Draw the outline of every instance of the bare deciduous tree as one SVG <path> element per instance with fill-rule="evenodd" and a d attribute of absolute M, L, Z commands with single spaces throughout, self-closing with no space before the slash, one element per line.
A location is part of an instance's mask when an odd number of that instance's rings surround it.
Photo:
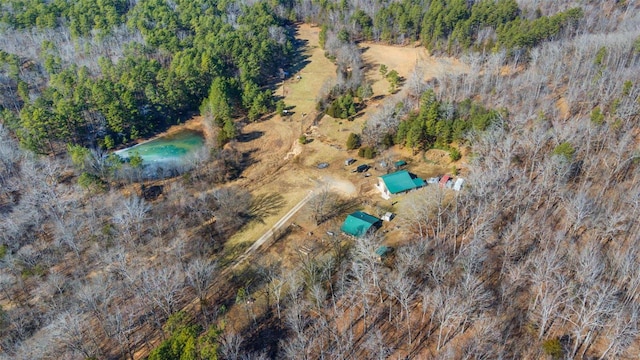
<path fill-rule="evenodd" d="M 95 337 L 91 333 L 93 329 L 85 323 L 80 314 L 74 313 L 61 313 L 50 326 L 51 330 L 55 335 L 57 342 L 72 352 L 81 354 L 85 358 L 89 358 L 100 355 L 98 345 Z"/>
<path fill-rule="evenodd" d="M 206 320 L 205 306 L 206 306 L 205 302 L 207 290 L 214 280 L 214 274 L 217 269 L 217 264 L 208 259 L 198 258 L 190 261 L 185 270 L 186 280 L 190 287 L 194 290 L 200 303 L 201 311 Z"/>
<path fill-rule="evenodd" d="M 571 353 L 574 357 L 579 355 L 583 357 L 592 344 L 597 333 L 603 329 L 609 317 L 613 313 L 616 306 L 615 294 L 615 288 L 608 284 L 598 284 L 592 287 L 586 286 L 582 286 L 578 288 L 578 292 L 574 300 L 568 304 L 568 311 L 563 317 L 568 323 L 573 336 L 573 345 Z"/>
<path fill-rule="evenodd" d="M 123 232 L 129 236 L 131 236 L 131 231 L 135 230 L 136 234 L 140 236 L 144 221 L 148 219 L 148 213 L 151 209 L 151 207 L 144 199 L 137 196 L 132 196 L 123 200 L 118 210 L 114 215 L 113 219 L 116 224 L 120 224 Z"/>
<path fill-rule="evenodd" d="M 151 304 L 159 309 L 164 317 L 168 317 L 175 312 L 178 300 L 184 285 L 184 278 L 181 272 L 177 270 L 175 266 L 167 266 L 159 269 L 146 269 L 142 271 L 140 281 L 140 287 L 145 297 Z"/>
<path fill-rule="evenodd" d="M 633 305 L 623 307 L 621 311 L 616 311 L 611 319 L 606 326 L 604 337 L 608 344 L 599 358 L 600 360 L 607 359 L 609 354 L 611 358 L 621 358 L 633 343 L 637 341 L 640 330 L 638 326 L 640 314 L 640 308 L 638 304 L 631 304 Z"/>
<path fill-rule="evenodd" d="M 411 347 L 413 339 L 412 335 L 411 316 L 410 310 L 411 306 L 410 302 L 412 301 L 414 294 L 414 282 L 405 274 L 398 273 L 398 275 L 390 279 L 388 279 L 386 288 L 388 292 L 401 306 L 401 315 L 399 320 L 405 319 L 405 326 L 408 336 L 408 343 Z"/>

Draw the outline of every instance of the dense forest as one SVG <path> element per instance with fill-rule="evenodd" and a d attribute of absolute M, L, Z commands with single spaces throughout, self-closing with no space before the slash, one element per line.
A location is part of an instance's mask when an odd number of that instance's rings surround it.
<path fill-rule="evenodd" d="M 635 359 L 640 351 L 640 228 L 640 163 L 638 122 L 640 115 L 640 8 L 632 1 L 464 0 L 317 0 L 229 1 L 199 0 L 79 1 L 0 0 L 0 359 L 346 359 L 426 358 L 448 359 Z M 427 80 L 419 63 L 407 79 L 396 79 L 391 93 L 368 118 L 357 140 L 378 153 L 395 144 L 419 153 L 431 148 L 447 149 L 459 160 L 458 146 L 467 148 L 466 188 L 452 197 L 439 187 L 428 187 L 408 198 L 402 222 L 406 243 L 383 265 L 373 251 L 382 241 L 383 233 L 334 243 L 327 257 L 299 260 L 295 269 L 255 260 L 241 272 L 229 271 L 230 255 L 223 250 L 225 241 L 251 221 L 260 221 L 282 199 L 276 195 L 257 195 L 228 181 L 241 175 L 244 156 L 230 146 L 244 122 L 260 121 L 283 106 L 273 88 L 294 70 L 298 48 L 293 29 L 301 21 L 319 25 L 320 44 L 337 69 L 335 83 L 318 89 L 317 109 L 337 118 L 351 118 L 364 108 L 372 95 L 358 43 L 365 41 L 401 46 L 424 46 L 435 56 L 453 56 L 469 66 L 470 72 L 445 74 Z M 106 151 L 159 132 L 200 112 L 215 130 L 217 144 L 186 173 L 163 186 L 140 183 L 135 167 L 106 155 Z M 228 312 L 234 305 L 246 313 L 246 328 L 233 330 Z M 327 207 L 324 197 L 310 205 Z"/>
<path fill-rule="evenodd" d="M 291 35 L 284 27 L 292 18 L 331 23 L 340 44 L 358 39 L 403 43 L 419 40 L 430 49 L 455 53 L 471 49 L 476 51 L 507 49 L 513 57 L 543 41 L 574 31 L 583 10 L 574 8 L 548 16 L 526 17 L 514 0 L 480 1 L 469 5 L 466 1 L 392 2 L 386 8 L 383 2 L 373 2 L 366 7 L 353 9 L 330 2 L 275 3 L 270 6 L 263 1 L 251 6 L 237 2 L 213 1 L 167 3 L 163 1 L 121 2 L 43 2 L 3 1 L 2 23 L 5 30 L 5 38 L 0 58 L 4 91 L 0 104 L 5 125 L 14 130 L 25 147 L 40 153 L 64 150 L 65 143 L 110 149 L 120 144 L 155 133 L 169 125 L 179 122 L 202 106 L 202 111 L 211 114 L 222 129 L 219 140 L 224 143 L 235 136 L 230 118 L 244 114 L 252 121 L 274 108 L 275 101 L 268 85 L 283 75 L 293 51 Z M 336 16 L 343 20 L 344 27 L 330 20 Z"/>
<path fill-rule="evenodd" d="M 24 146 L 36 152 L 57 152 L 56 144 L 72 143 L 91 147 L 100 146 L 109 150 L 119 144 L 154 134 L 168 125 L 179 122 L 202 106 L 215 117 L 221 127 L 234 116 L 245 113 L 252 121 L 273 107 L 271 92 L 266 85 L 280 74 L 292 52 L 291 36 L 283 26 L 286 21 L 277 17 L 266 4 L 251 6 L 184 1 L 170 5 L 163 1 L 144 1 L 133 4 L 121 1 L 105 2 L 41 2 L 3 1 L 3 23 L 6 33 L 5 45 L 0 58 L 3 70 L 2 82 L 7 89 L 0 104 L 4 110 L 4 124 L 15 131 Z M 224 96 L 226 108 L 204 100 Z"/>

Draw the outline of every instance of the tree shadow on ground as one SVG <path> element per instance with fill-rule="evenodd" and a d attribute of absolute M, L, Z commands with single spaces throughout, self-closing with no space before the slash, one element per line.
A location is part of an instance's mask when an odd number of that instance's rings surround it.
<path fill-rule="evenodd" d="M 226 276 L 221 276 L 221 278 L 217 279 L 213 283 L 207 290 L 207 295 L 204 303 L 202 304 L 205 308 L 203 309 L 209 321 L 214 321 L 218 316 L 223 315 L 226 310 L 231 308 L 234 305 L 237 292 L 236 288 L 230 285 Z"/>
<path fill-rule="evenodd" d="M 264 219 L 270 216 L 277 214 L 280 209 L 284 206 L 285 202 L 283 196 L 277 193 L 268 193 L 255 196 L 252 200 L 249 210 L 249 217 L 253 220 L 255 220 L 261 223 L 264 223 Z"/>
<path fill-rule="evenodd" d="M 239 176 L 250 166 L 256 163 L 257 163 L 257 161 L 253 155 L 255 153 L 259 150 L 257 149 L 253 149 L 246 151 L 241 154 L 241 157 L 238 176 Z"/>
<path fill-rule="evenodd" d="M 304 54 L 308 47 L 308 41 L 303 39 L 299 39 L 294 36 L 297 31 L 291 31 L 294 33 L 290 36 L 294 49 L 293 54 L 291 55 L 286 63 L 282 64 L 278 74 L 273 74 L 270 79 L 268 86 L 271 90 L 275 90 L 280 83 L 291 79 L 305 67 L 310 63 L 310 55 Z"/>
<path fill-rule="evenodd" d="M 366 111 L 361 111 L 348 118 L 348 121 L 354 121 L 356 119 L 363 117 L 365 114 L 366 116 Z"/>
<path fill-rule="evenodd" d="M 303 54 L 308 48 L 308 40 L 305 40 L 296 38 L 293 42 L 295 49 L 294 53 L 291 60 L 291 65 L 287 68 L 289 75 L 287 78 L 293 77 L 293 74 L 297 73 L 310 63 L 310 55 Z"/>
<path fill-rule="evenodd" d="M 225 268 L 233 263 L 236 258 L 241 255 L 251 246 L 251 242 L 241 242 L 243 243 L 232 244 L 234 245 L 229 244 L 225 244 L 222 254 L 219 258 L 218 263 L 220 268 Z"/>
<path fill-rule="evenodd" d="M 249 142 L 257 139 L 263 136 L 265 132 L 261 131 L 252 131 L 250 132 L 245 134 L 241 134 L 237 137 L 237 141 L 243 143 Z"/>
<path fill-rule="evenodd" d="M 318 220 L 318 225 L 319 225 L 337 217 L 342 217 L 357 210 L 361 209 L 361 203 L 353 199 L 349 199 L 343 198 L 338 195 L 334 193 L 331 193 L 332 199 L 330 202 L 332 205 L 330 209 L 322 216 Z"/>
<path fill-rule="evenodd" d="M 278 345 L 281 339 L 286 339 L 288 335 L 288 331 L 283 325 L 281 320 L 274 316 L 272 309 L 270 309 L 261 316 L 256 319 L 257 326 L 250 329 L 245 339 L 245 352 L 257 354 L 257 353 L 264 352 L 268 358 L 273 359 L 278 358 Z"/>
<path fill-rule="evenodd" d="M 146 186 L 145 184 L 141 184 L 141 192 L 144 199 L 148 201 L 152 201 L 157 199 L 163 193 L 164 187 L 163 185 L 154 185 Z"/>

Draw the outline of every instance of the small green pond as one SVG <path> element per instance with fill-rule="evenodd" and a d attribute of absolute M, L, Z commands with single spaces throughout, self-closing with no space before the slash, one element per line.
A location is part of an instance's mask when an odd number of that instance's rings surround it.
<path fill-rule="evenodd" d="M 168 162 L 179 162 L 184 159 L 189 155 L 193 154 L 204 145 L 204 137 L 203 133 L 198 131 L 185 129 L 172 134 L 167 135 L 124 149 L 114 152 L 125 160 L 137 152 L 143 158 L 143 164 L 161 163 Z"/>

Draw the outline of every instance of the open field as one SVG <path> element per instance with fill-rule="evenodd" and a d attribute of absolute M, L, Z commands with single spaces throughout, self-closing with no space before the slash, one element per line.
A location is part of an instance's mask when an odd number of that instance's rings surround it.
<path fill-rule="evenodd" d="M 469 71 L 469 67 L 465 64 L 458 60 L 453 58 L 437 58 L 431 57 L 426 49 L 422 46 L 408 47 L 393 46 L 375 43 L 362 43 L 360 46 L 363 51 L 362 57 L 367 66 L 366 76 L 373 84 L 374 95 L 389 95 L 389 84 L 382 76 L 379 71 L 380 65 L 386 65 L 389 71 L 396 70 L 400 76 L 406 79 L 417 66 L 423 74 L 425 79 L 429 79 L 437 75 L 447 73 L 465 73 Z"/>
<path fill-rule="evenodd" d="M 291 115 L 297 120 L 304 116 L 301 114 L 311 114 L 315 109 L 318 93 L 322 85 L 335 79 L 335 65 L 328 59 L 324 55 L 324 50 L 319 46 L 318 39 L 320 28 L 307 24 L 300 24 L 297 28 L 296 36 L 297 40 L 303 44 L 304 50 L 300 59 L 300 70 L 296 73 L 290 74 L 290 77 L 276 90 L 276 95 L 280 95 L 284 94 L 284 100 L 286 105 L 294 107 L 291 110 L 296 114 Z"/>
<path fill-rule="evenodd" d="M 324 52 L 318 46 L 318 28 L 304 24 L 299 26 L 297 36 L 305 45 L 301 56 L 305 65 L 300 71 L 301 79 L 295 79 L 296 73 L 276 90 L 276 94 L 285 94 L 283 98 L 286 105 L 294 107 L 290 110 L 291 115 L 283 117 L 275 115 L 267 120 L 248 124 L 242 130 L 242 134 L 254 134 L 255 139 L 245 142 L 240 141 L 236 145 L 241 152 L 250 153 L 254 163 L 243 172 L 243 178 L 238 182 L 257 193 L 264 192 L 273 192 L 283 195 L 286 204 L 279 213 L 266 219 L 263 223 L 254 223 L 230 239 L 227 244 L 233 246 L 245 242 L 253 242 L 267 231 L 311 190 L 316 187 L 315 179 L 318 175 L 314 166 L 295 157 L 306 148 L 297 142 L 303 127 L 308 127 L 315 113 L 315 101 L 319 83 L 335 76 L 335 66 L 324 56 Z"/>
<path fill-rule="evenodd" d="M 280 196 L 279 203 L 268 216 L 251 222 L 225 242 L 221 262 L 226 267 L 215 286 L 222 286 L 250 266 L 257 263 L 279 264 L 282 269 L 295 268 L 311 257 L 321 258 L 331 252 L 336 240 L 340 238 L 339 229 L 345 214 L 359 208 L 378 216 L 391 209 L 402 212 L 402 202 L 416 193 L 411 193 L 389 200 L 383 200 L 375 186 L 378 176 L 387 172 L 379 166 L 380 161 L 394 162 L 401 159 L 408 162 L 407 169 L 423 178 L 449 173 L 453 166 L 446 151 L 434 150 L 413 154 L 411 150 L 394 146 L 371 160 L 359 158 L 356 150 L 346 150 L 346 140 L 350 133 L 360 133 L 370 115 L 376 112 L 379 104 L 394 95 L 389 93 L 387 80 L 382 78 L 378 72 L 379 64 L 384 64 L 404 77 L 408 76 L 418 63 L 422 66 L 426 77 L 449 71 L 466 72 L 466 66 L 452 59 L 432 59 L 423 48 L 412 47 L 407 48 L 374 44 L 363 44 L 367 80 L 371 82 L 376 99 L 351 120 L 337 119 L 317 113 L 315 105 L 323 84 L 335 80 L 335 65 L 324 56 L 324 52 L 318 45 L 319 28 L 306 24 L 297 26 L 297 37 L 303 46 L 299 55 L 299 69 L 276 88 L 275 93 L 281 96 L 289 111 L 285 117 L 275 114 L 256 122 L 244 124 L 238 140 L 228 145 L 245 155 L 247 162 L 240 178 L 225 186 L 237 185 L 248 190 L 256 197 Z M 318 194 L 324 190 L 332 192 L 345 204 L 340 213 L 318 225 L 311 218 L 307 203 L 311 200 L 310 193 Z M 385 243 L 394 246 L 402 244 L 404 238 L 402 229 L 403 217 L 401 213 L 394 221 L 384 224 L 380 232 L 385 234 Z M 247 316 L 245 307 L 232 305 L 227 316 L 237 319 L 232 328 L 241 329 L 251 321 Z M 199 116 L 186 123 L 184 127 L 208 130 Z M 360 164 L 369 164 L 372 168 L 365 174 L 351 171 Z M 356 163 L 345 167 L 344 160 L 351 157 L 356 158 Z M 301 145 L 298 139 L 304 133 L 309 141 Z M 329 163 L 328 168 L 318 169 L 318 163 Z M 198 309 L 197 302 L 190 302 L 188 308 Z M 147 352 L 141 349 L 137 356 L 145 356 Z M 212 300 L 219 298 L 219 294 L 211 294 Z M 176 131 L 181 127 L 173 127 L 168 132 Z M 459 162 L 456 167 L 464 166 Z"/>
<path fill-rule="evenodd" d="M 373 102 L 352 120 L 336 119 L 324 115 L 314 124 L 317 114 L 315 103 L 322 85 L 335 79 L 335 65 L 327 59 L 318 44 L 319 28 L 308 24 L 299 24 L 296 35 L 303 46 L 300 56 L 300 70 L 290 75 L 275 91 L 290 109 L 288 115 L 282 117 L 276 114 L 263 121 L 247 124 L 242 131 L 249 140 L 241 140 L 234 146 L 243 153 L 251 153 L 252 163 L 243 173 L 243 178 L 237 182 L 257 194 L 268 192 L 282 194 L 285 204 L 278 212 L 259 223 L 255 222 L 236 234 L 227 242 L 227 246 L 245 248 L 271 229 L 277 221 L 311 191 L 335 184 L 342 184 L 342 188 L 350 188 L 343 195 L 370 198 L 372 204 L 383 203 L 375 188 L 376 176 L 383 174 L 373 160 L 359 159 L 357 163 L 347 168 L 343 161 L 350 157 L 357 158 L 357 150 L 346 151 L 346 140 L 350 133 L 359 133 L 371 113 L 376 111 L 377 104 L 389 95 L 388 82 L 379 75 L 379 65 L 384 64 L 406 78 L 418 64 L 427 78 L 446 72 L 464 72 L 469 70 L 466 65 L 455 59 L 430 57 L 425 47 L 401 47 L 368 43 L 362 44 L 363 56 L 367 70 L 366 77 L 372 84 L 377 101 Z M 426 153 L 412 154 L 411 150 L 394 146 L 378 157 L 390 160 L 399 159 L 407 160 L 411 171 L 423 177 L 440 175 L 451 171 L 452 167 L 447 152 L 440 150 L 431 150 Z M 370 177 L 350 172 L 351 168 L 363 163 L 371 164 Z M 304 211 L 300 211 L 292 220 L 304 225 Z M 303 132 L 310 141 L 303 145 L 299 144 L 298 138 Z M 328 162 L 329 168 L 317 169 L 317 163 Z M 310 232 L 316 227 L 308 224 Z"/>

